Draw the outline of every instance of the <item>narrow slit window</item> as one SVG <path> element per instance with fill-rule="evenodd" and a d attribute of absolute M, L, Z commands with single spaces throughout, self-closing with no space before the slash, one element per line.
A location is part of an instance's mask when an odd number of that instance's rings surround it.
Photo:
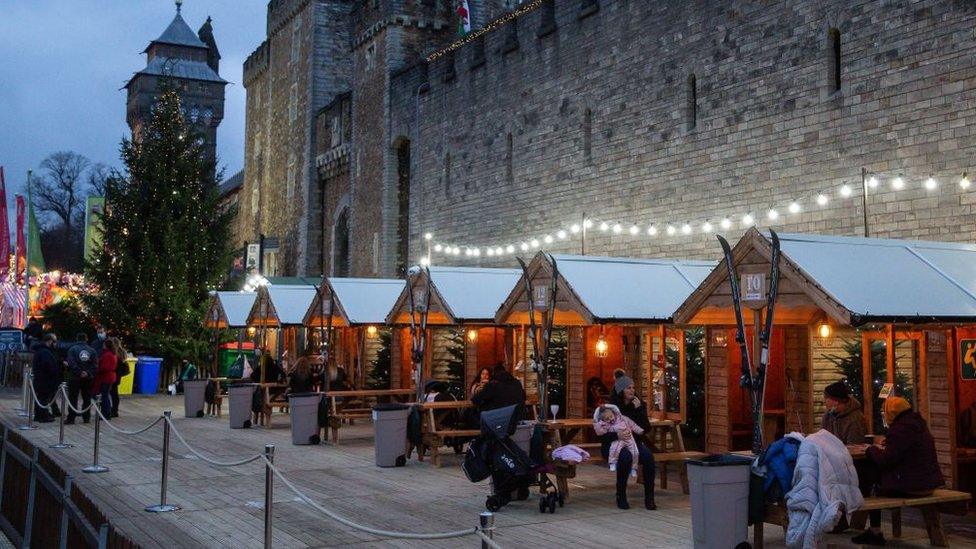
<path fill-rule="evenodd" d="M 584 110 L 583 121 L 583 147 L 584 159 L 587 164 L 592 163 L 592 111 L 588 108 Z"/>
<path fill-rule="evenodd" d="M 514 180 L 513 152 L 514 153 L 513 137 L 512 133 L 508 133 L 506 139 L 506 181 L 513 184 Z"/>
<path fill-rule="evenodd" d="M 687 126 L 689 130 L 696 129 L 698 118 L 698 105 L 697 80 L 695 75 L 691 74 L 688 78 L 687 91 Z"/>
<path fill-rule="evenodd" d="M 451 153 L 445 153 L 444 168 L 445 194 L 450 197 L 452 184 L 451 177 Z"/>
<path fill-rule="evenodd" d="M 841 90 L 842 86 L 841 71 L 841 40 L 840 31 L 836 28 L 828 29 L 829 59 L 830 91 L 835 92 Z"/>

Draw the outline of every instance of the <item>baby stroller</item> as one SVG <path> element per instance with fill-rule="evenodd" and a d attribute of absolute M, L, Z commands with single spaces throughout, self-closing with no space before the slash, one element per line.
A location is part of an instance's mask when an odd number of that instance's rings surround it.
<path fill-rule="evenodd" d="M 462 467 L 470 481 L 475 482 L 491 477 L 491 493 L 486 500 L 486 508 L 494 513 L 514 499 L 520 501 L 528 499 L 531 487 L 538 486 L 542 494 L 539 504 L 539 511 L 554 513 L 557 505 L 564 506 L 564 497 L 548 476 L 549 471 L 546 465 L 534 461 L 512 438 L 518 425 L 521 407 L 515 405 L 480 413 L 481 434 L 469 444 Z"/>

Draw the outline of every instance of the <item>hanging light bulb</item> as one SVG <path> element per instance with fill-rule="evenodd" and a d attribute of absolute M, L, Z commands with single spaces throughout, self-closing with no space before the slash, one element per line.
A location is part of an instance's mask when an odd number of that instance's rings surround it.
<path fill-rule="evenodd" d="M 469 329 L 467 332 L 467 337 L 468 341 L 473 342 L 477 341 L 478 335 L 478 333 L 476 329 Z"/>
<path fill-rule="evenodd" d="M 470 257 L 472 255 L 472 251 L 470 248 L 466 248 L 465 251 L 465 255 Z"/>
<path fill-rule="evenodd" d="M 852 190 L 850 186 L 846 184 L 845 184 L 841 187 L 840 192 L 841 196 L 845 198 L 850 197 L 852 193 Z"/>
<path fill-rule="evenodd" d="M 633 235 L 637 235 L 639 231 L 639 229 L 637 225 L 632 225 L 629 230 L 630 234 Z"/>
<path fill-rule="evenodd" d="M 685 223 L 682 227 L 681 229 L 684 234 L 689 234 L 692 232 L 692 228 L 689 223 Z"/>
<path fill-rule="evenodd" d="M 527 243 L 523 242 L 520 244 L 520 248 L 522 251 L 526 251 L 529 249 L 529 245 Z"/>
<path fill-rule="evenodd" d="M 494 256 L 494 249 L 492 248 L 487 248 L 486 251 L 486 255 L 490 257 L 493 256 Z"/>
<path fill-rule="evenodd" d="M 874 176 L 873 175 L 867 179 L 867 185 L 871 188 L 877 188 L 879 184 L 879 183 L 878 179 Z"/>
<path fill-rule="evenodd" d="M 608 353 L 608 343 L 605 338 L 603 334 L 601 334 L 598 339 L 595 345 L 595 353 L 598 358 L 605 358 Z"/>
<path fill-rule="evenodd" d="M 673 225 L 668 225 L 666 229 L 666 231 L 669 236 L 675 234 L 676 230 Z"/>
<path fill-rule="evenodd" d="M 553 236 L 546 234 L 543 239 L 546 244 L 551 244 L 553 241 Z"/>
<path fill-rule="evenodd" d="M 964 172 L 959 182 L 959 186 L 963 189 L 968 189 L 971 185 L 971 183 L 967 176 L 967 172 Z"/>
<path fill-rule="evenodd" d="M 430 265 L 430 260 L 425 256 L 420 258 L 419 263 L 420 265 L 425 267 Z"/>
<path fill-rule="evenodd" d="M 441 244 L 437 244 L 432 248 L 437 252 L 441 252 L 443 248 Z"/>
<path fill-rule="evenodd" d="M 935 190 L 938 186 L 938 182 L 931 176 L 925 181 L 924 185 L 927 190 Z"/>
<path fill-rule="evenodd" d="M 900 190 L 904 188 L 905 183 L 903 177 L 899 175 L 899 176 L 893 178 L 891 182 L 892 188 L 896 190 Z"/>
<path fill-rule="evenodd" d="M 713 228 L 711 223 L 707 221 L 702 225 L 702 231 L 705 233 L 709 233 L 711 232 Z"/>
<path fill-rule="evenodd" d="M 559 230 L 557 233 L 557 237 L 560 239 L 565 239 L 567 236 L 567 234 L 565 230 Z"/>
<path fill-rule="evenodd" d="M 510 254 L 515 252 L 515 247 L 512 245 L 508 245 L 507 247 L 506 245 L 506 252 Z"/>
<path fill-rule="evenodd" d="M 796 214 L 800 212 L 801 211 L 801 207 L 799 203 L 795 201 L 794 201 L 790 203 L 788 207 L 788 211 L 792 214 Z"/>
<path fill-rule="evenodd" d="M 822 322 L 818 325 L 817 332 L 820 338 L 825 339 L 829 338 L 832 331 L 830 325 L 825 321 L 820 321 Z"/>
<path fill-rule="evenodd" d="M 574 234 L 576 234 L 580 232 L 580 226 L 577 224 L 573 224 L 570 229 L 570 231 Z"/>
<path fill-rule="evenodd" d="M 622 231 L 622 226 L 618 223 L 613 226 L 613 230 L 614 234 L 620 234 Z"/>
<path fill-rule="evenodd" d="M 723 230 L 728 230 L 731 226 L 731 222 L 729 218 L 726 217 L 721 220 L 720 225 Z"/>
<path fill-rule="evenodd" d="M 539 247 L 539 243 L 538 239 L 532 239 L 530 242 L 530 246 L 533 248 L 537 248 Z"/>
<path fill-rule="evenodd" d="M 497 247 L 495 251 L 495 254 L 501 256 L 504 252 L 502 247 Z"/>
<path fill-rule="evenodd" d="M 750 213 L 749 215 L 748 213 L 743 216 L 742 221 L 743 225 L 747 227 L 752 226 L 754 223 L 754 218 Z"/>
<path fill-rule="evenodd" d="M 428 232 L 424 234 L 424 239 L 429 241 L 430 240 L 432 239 L 432 234 L 429 232 Z"/>
<path fill-rule="evenodd" d="M 828 202 L 828 198 L 825 194 L 821 193 L 818 193 L 816 200 L 817 204 L 821 206 L 825 206 Z"/>
<path fill-rule="evenodd" d="M 658 231 L 654 225 L 652 225 L 648 227 L 647 232 L 648 235 L 652 236 L 656 235 Z"/>
<path fill-rule="evenodd" d="M 609 229 L 609 225 L 605 222 L 602 222 L 599 227 L 600 231 L 605 232 Z"/>
<path fill-rule="evenodd" d="M 378 329 L 377 327 L 373 325 L 369 325 L 366 329 L 366 334 L 368 338 L 372 339 L 376 337 L 378 333 Z"/>
<path fill-rule="evenodd" d="M 778 219 L 779 215 L 778 211 L 775 209 L 771 209 L 767 212 L 767 216 L 770 221 Z"/>
<path fill-rule="evenodd" d="M 583 227 L 589 229 L 587 228 L 591 228 L 593 224 L 592 220 L 588 219 L 585 219 L 583 223 Z"/>

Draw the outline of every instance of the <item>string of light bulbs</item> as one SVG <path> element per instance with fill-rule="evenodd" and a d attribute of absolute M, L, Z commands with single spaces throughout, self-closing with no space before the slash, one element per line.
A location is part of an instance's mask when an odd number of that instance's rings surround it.
<path fill-rule="evenodd" d="M 552 231 L 510 239 L 507 243 L 473 245 L 439 240 L 432 232 L 425 233 L 424 238 L 430 252 L 445 256 L 474 258 L 503 256 L 540 249 L 557 242 L 562 242 L 581 237 L 583 233 L 618 236 L 629 235 L 635 238 L 644 235 L 648 237 L 705 234 L 732 229 L 736 227 L 747 228 L 755 226 L 762 216 L 772 224 L 785 216 L 799 215 L 813 207 L 824 209 L 835 199 L 846 201 L 856 198 L 854 184 L 844 183 L 830 191 L 824 190 L 804 195 L 786 203 L 763 208 L 754 208 L 736 215 L 728 215 L 696 221 L 670 222 L 626 222 L 590 217 L 560 227 Z M 903 175 L 886 176 L 881 173 L 873 172 L 866 175 L 863 185 L 870 191 L 880 189 L 883 184 L 881 179 L 887 177 L 887 183 L 892 191 L 901 191 L 910 189 L 908 182 Z M 939 181 L 933 174 L 921 181 L 921 187 L 928 192 L 934 192 L 940 189 Z M 966 171 L 956 182 L 962 191 L 968 191 L 972 184 Z M 427 264 L 432 260 L 426 255 L 420 259 L 421 264 Z"/>

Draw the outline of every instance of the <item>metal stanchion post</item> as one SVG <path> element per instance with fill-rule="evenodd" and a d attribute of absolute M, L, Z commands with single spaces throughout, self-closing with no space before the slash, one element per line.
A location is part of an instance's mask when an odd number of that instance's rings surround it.
<path fill-rule="evenodd" d="M 27 374 L 28 378 L 27 385 L 28 396 L 29 402 L 27 410 L 27 423 L 17 428 L 19 430 L 33 430 L 38 428 L 33 424 L 34 417 L 34 412 L 35 408 L 34 403 L 34 396 L 31 383 L 30 382 L 30 378 L 32 374 L 28 372 Z"/>
<path fill-rule="evenodd" d="M 29 365 L 25 363 L 22 367 L 22 383 L 21 406 L 16 410 L 19 417 L 27 417 L 29 406 L 28 397 L 29 399 L 28 388 L 28 376 L 30 369 Z"/>
<path fill-rule="evenodd" d="M 163 447 L 160 504 L 146 507 L 144 511 L 156 513 L 169 512 L 181 509 L 177 506 L 166 503 L 168 473 L 169 461 L 170 427 L 171 411 L 164 410 Z"/>
<path fill-rule="evenodd" d="M 272 546 L 272 533 L 273 529 L 272 525 L 273 513 L 273 474 L 272 466 L 274 459 L 275 446 L 270 444 L 265 446 L 265 456 L 267 460 L 266 464 L 265 487 L 264 526 L 264 549 L 270 549 Z"/>
<path fill-rule="evenodd" d="M 480 512 L 479 518 L 480 526 L 483 532 L 488 539 L 493 539 L 494 527 L 494 514 L 488 511 Z M 488 543 L 484 540 L 482 540 L 482 549 L 490 549 Z"/>
<path fill-rule="evenodd" d="M 83 472 L 88 473 L 102 473 L 108 471 L 108 467 L 99 464 L 99 448 L 100 430 L 101 416 L 96 410 L 94 420 L 94 433 L 93 456 L 93 464 L 82 469 Z"/>
<path fill-rule="evenodd" d="M 60 449 L 70 448 L 74 445 L 64 442 L 65 424 L 67 413 L 66 383 L 62 382 L 59 387 L 60 397 L 59 437 L 58 443 L 50 445 L 49 448 Z"/>

